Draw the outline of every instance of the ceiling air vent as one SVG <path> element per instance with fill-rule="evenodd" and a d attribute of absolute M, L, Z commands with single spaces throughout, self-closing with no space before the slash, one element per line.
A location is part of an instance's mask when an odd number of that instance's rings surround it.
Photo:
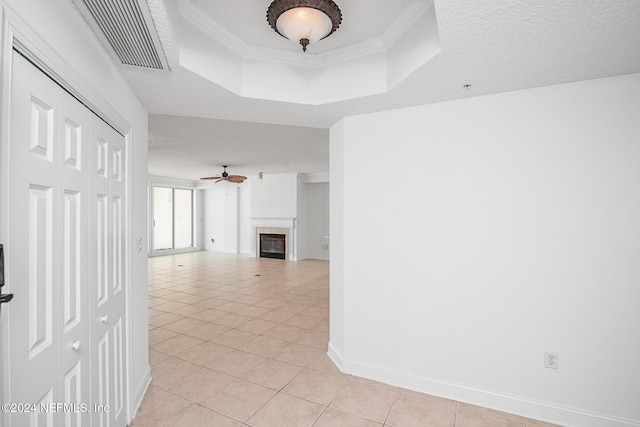
<path fill-rule="evenodd" d="M 152 19 L 145 0 L 120 0 L 114 1 L 92 0 L 72 0 L 105 47 L 114 58 L 122 64 L 153 69 L 168 70 L 169 68 Z"/>

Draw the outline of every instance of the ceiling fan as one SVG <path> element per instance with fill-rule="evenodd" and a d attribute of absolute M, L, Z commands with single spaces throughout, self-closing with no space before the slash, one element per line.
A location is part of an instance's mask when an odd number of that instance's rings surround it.
<path fill-rule="evenodd" d="M 236 175 L 229 175 L 226 170 L 229 165 L 223 165 L 224 170 L 221 176 L 203 177 L 202 176 L 201 180 L 215 180 L 215 184 L 221 181 L 226 181 L 234 183 L 241 183 L 248 178 L 246 176 Z"/>

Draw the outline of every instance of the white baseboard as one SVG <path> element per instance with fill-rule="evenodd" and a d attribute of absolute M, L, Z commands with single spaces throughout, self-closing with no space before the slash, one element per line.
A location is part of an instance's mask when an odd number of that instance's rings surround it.
<path fill-rule="evenodd" d="M 147 390 L 152 380 L 151 375 L 151 369 L 149 365 L 147 365 L 145 374 L 144 374 L 143 378 L 135 388 L 134 393 L 132 401 L 132 413 L 131 420 L 129 420 L 129 424 L 134 419 L 138 411 Z"/>
<path fill-rule="evenodd" d="M 552 423 L 564 426 L 589 427 L 640 427 L 640 420 L 631 420 L 577 409 L 551 403 L 538 401 L 489 391 L 422 377 L 382 367 L 346 360 L 330 342 L 327 353 L 338 369 L 344 373 L 431 395 L 518 415 L 528 418 Z"/>

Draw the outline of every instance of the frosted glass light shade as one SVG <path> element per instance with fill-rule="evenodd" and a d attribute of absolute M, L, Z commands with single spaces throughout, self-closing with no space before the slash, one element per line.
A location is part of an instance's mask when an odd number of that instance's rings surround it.
<path fill-rule="evenodd" d="M 311 44 L 325 37 L 331 32 L 333 25 L 331 19 L 323 12 L 314 8 L 304 7 L 298 7 L 288 10 L 280 15 L 276 22 L 277 31 L 291 41 L 298 42 L 303 39 L 308 39 Z"/>
<path fill-rule="evenodd" d="M 300 43 L 305 52 L 307 45 L 322 39 L 333 33 L 340 25 L 342 21 L 342 14 L 337 4 L 332 0 L 273 0 L 267 11 L 267 20 L 270 26 L 278 33 L 289 40 Z"/>

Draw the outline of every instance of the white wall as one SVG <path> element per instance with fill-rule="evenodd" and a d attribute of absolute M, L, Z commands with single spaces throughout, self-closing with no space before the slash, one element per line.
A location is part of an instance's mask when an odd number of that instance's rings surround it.
<path fill-rule="evenodd" d="M 203 199 L 205 222 L 203 239 L 206 250 L 233 253 L 238 253 L 238 240 L 239 232 L 238 228 L 239 218 L 238 209 L 239 205 L 238 200 L 238 188 L 235 186 L 209 188 L 203 191 L 204 201 Z"/>
<path fill-rule="evenodd" d="M 299 228 L 304 230 L 304 258 L 328 260 L 330 255 L 330 241 L 325 237 L 329 235 L 330 230 L 329 211 L 329 183 L 323 183 L 301 184 L 304 195 L 304 204 L 303 208 L 305 213 L 304 221 Z M 299 230 L 299 242 L 301 234 Z"/>
<path fill-rule="evenodd" d="M 7 36 L 15 31 L 21 39 L 35 49 L 35 53 L 63 79 L 73 84 L 80 93 L 110 117 L 117 116 L 128 128 L 128 143 L 131 147 L 130 158 L 131 172 L 130 177 L 131 207 L 128 256 L 131 288 L 130 297 L 133 309 L 130 314 L 132 353 L 131 375 L 134 406 L 139 402 L 150 378 L 148 353 L 147 292 L 148 281 L 147 264 L 147 113 L 80 16 L 68 0 L 1 0 L 0 4 L 3 25 L 2 42 L 2 63 L 5 68 L 11 54 L 10 41 Z M 0 240 L 4 237 L 6 222 L 0 213 Z M 7 87 L 7 68 L 2 69 L 3 92 Z M 143 248 L 138 252 L 137 239 L 142 240 Z M 6 99 L 4 91 L 1 98 Z"/>
<path fill-rule="evenodd" d="M 636 74 L 345 118 L 331 130 L 331 231 L 333 255 L 331 261 L 331 328 L 330 355 L 345 371 L 426 392 L 567 425 L 640 425 L 640 309 L 640 105 L 640 74 Z M 542 358 L 547 350 L 559 352 L 559 370 L 545 369 Z M 400 172 L 401 179 L 371 179 L 390 169 Z"/>
<path fill-rule="evenodd" d="M 297 260 L 299 260 L 307 258 L 307 218 L 306 205 L 307 201 L 306 190 L 306 186 L 303 182 L 303 174 L 299 174 L 297 177 L 297 192 L 296 196 L 297 200 L 296 225 L 296 233 L 297 243 L 296 250 Z"/>
<path fill-rule="evenodd" d="M 250 218 L 251 198 L 251 185 L 244 185 L 239 187 L 238 202 L 238 240 L 239 238 L 238 247 L 239 253 L 246 254 L 251 254 L 251 242 L 254 237 L 251 228 Z"/>
<path fill-rule="evenodd" d="M 264 174 L 264 181 L 258 181 L 251 177 L 251 211 L 250 216 L 254 218 L 295 218 L 297 211 L 297 174 Z"/>

